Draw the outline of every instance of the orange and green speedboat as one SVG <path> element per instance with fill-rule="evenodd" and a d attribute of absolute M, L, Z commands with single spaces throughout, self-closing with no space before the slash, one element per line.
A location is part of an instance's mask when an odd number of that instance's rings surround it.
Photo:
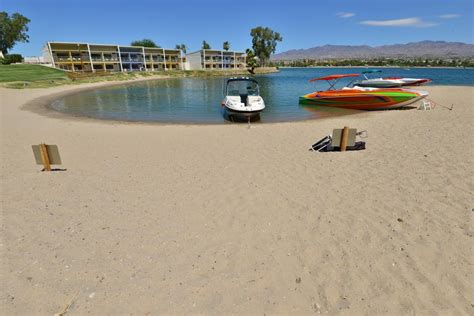
<path fill-rule="evenodd" d="M 346 75 L 336 75 L 319 78 L 311 79 L 311 82 L 321 80 L 329 82 L 330 86 L 329 90 L 310 93 L 300 97 L 300 104 L 308 105 L 345 108 L 359 110 L 376 110 L 400 108 L 414 103 L 428 96 L 428 92 L 401 88 L 381 89 L 377 88 L 353 87 L 347 87 L 340 89 L 334 89 L 335 84 L 339 79 L 347 77 L 355 77 L 359 75 L 355 74 L 348 74 Z"/>

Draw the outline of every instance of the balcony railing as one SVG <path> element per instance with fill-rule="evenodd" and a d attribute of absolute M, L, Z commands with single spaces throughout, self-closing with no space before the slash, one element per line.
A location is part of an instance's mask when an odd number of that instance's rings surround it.
<path fill-rule="evenodd" d="M 92 61 L 97 62 L 97 61 L 104 62 L 117 62 L 119 61 L 118 58 L 103 58 L 105 59 L 99 58 L 92 58 Z"/>
<path fill-rule="evenodd" d="M 122 56 L 122 62 L 143 62 L 143 59 L 141 58 L 123 58 Z"/>
<path fill-rule="evenodd" d="M 147 58 L 146 61 L 155 62 L 164 62 L 164 59 L 163 58 L 159 58 L 155 57 L 156 58 Z"/>
<path fill-rule="evenodd" d="M 73 58 L 65 57 L 54 57 L 54 61 L 59 62 L 88 62 L 90 61 L 88 57 L 87 58 L 85 57 L 81 59 L 81 57 L 71 57 Z"/>
<path fill-rule="evenodd" d="M 209 63 L 222 63 L 222 59 L 207 59 L 206 57 L 205 61 Z"/>

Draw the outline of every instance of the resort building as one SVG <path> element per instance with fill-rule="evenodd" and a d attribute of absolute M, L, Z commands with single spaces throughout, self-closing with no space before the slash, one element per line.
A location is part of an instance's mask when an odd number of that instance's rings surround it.
<path fill-rule="evenodd" d="M 231 69 L 244 69 L 246 66 L 246 57 L 245 53 L 241 52 L 230 51 L 220 50 L 202 49 L 202 50 L 187 54 L 186 57 L 189 70 L 208 70 Z"/>
<path fill-rule="evenodd" d="M 99 44 L 83 43 L 57 42 L 47 42 L 43 50 L 45 61 L 52 64 L 53 67 L 75 72 L 112 72 L 135 71 L 152 71 L 165 70 L 184 69 L 181 50 L 174 49 L 154 48 L 143 47 Z"/>

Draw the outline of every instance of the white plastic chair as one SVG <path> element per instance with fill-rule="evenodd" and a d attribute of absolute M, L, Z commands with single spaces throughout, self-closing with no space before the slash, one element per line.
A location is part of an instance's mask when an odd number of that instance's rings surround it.
<path fill-rule="evenodd" d="M 418 108 L 418 110 L 432 110 L 434 108 L 434 104 L 429 100 L 423 99 L 421 104 Z"/>

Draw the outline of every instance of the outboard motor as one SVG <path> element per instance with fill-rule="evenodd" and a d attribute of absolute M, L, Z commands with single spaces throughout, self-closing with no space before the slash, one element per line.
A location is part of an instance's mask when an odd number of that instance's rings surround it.
<path fill-rule="evenodd" d="M 241 101 L 242 104 L 243 102 L 244 106 L 249 106 L 248 101 L 247 103 L 248 99 L 248 95 L 246 94 L 242 94 L 240 95 Z"/>

